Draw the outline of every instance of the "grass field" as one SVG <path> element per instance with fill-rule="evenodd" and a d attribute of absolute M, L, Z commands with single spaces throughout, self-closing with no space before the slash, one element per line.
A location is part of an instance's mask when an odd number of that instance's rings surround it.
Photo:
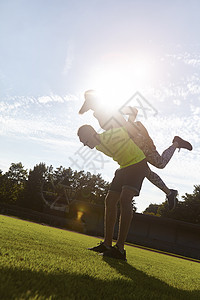
<path fill-rule="evenodd" d="M 75 299 L 148 299 L 165 299 L 196 300 L 200 299 L 200 263 L 189 261 L 182 259 L 129 246 L 126 246 L 128 263 L 112 259 L 104 259 L 96 253 L 87 250 L 87 247 L 95 245 L 100 241 L 96 238 L 28 222 L 0 215 L 0 299 Z"/>

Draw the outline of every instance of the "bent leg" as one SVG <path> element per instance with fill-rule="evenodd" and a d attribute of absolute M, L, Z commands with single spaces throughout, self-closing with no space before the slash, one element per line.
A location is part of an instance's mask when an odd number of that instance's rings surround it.
<path fill-rule="evenodd" d="M 155 145 L 153 143 L 152 139 L 149 137 L 147 138 L 142 135 L 137 134 L 133 139 L 133 140 L 136 144 L 144 153 L 146 157 L 148 162 L 152 164 L 154 166 L 161 169 L 165 167 L 172 157 L 175 151 L 178 146 L 178 144 L 177 142 L 173 142 L 173 144 L 169 147 L 160 155 L 156 149 Z"/>
<path fill-rule="evenodd" d="M 168 163 L 172 157 L 177 147 L 175 143 L 174 143 L 161 154 L 163 155 L 161 155 L 156 151 L 148 151 L 147 155 L 146 153 L 147 161 L 150 163 L 154 166 L 161 169 L 165 167 Z"/>
<path fill-rule="evenodd" d="M 146 177 L 148 180 L 161 190 L 167 195 L 170 193 L 170 190 L 165 184 L 160 177 L 149 168 L 148 173 Z"/>
<path fill-rule="evenodd" d="M 179 137 L 175 137 L 173 140 L 173 144 L 169 147 L 160 155 L 159 154 L 157 151 L 148 154 L 153 157 L 150 158 L 150 160 L 147 159 L 150 163 L 158 168 L 164 168 L 170 160 L 172 157 L 176 149 L 179 148 L 179 150 L 182 148 L 184 148 L 191 151 L 192 149 L 192 145 L 188 142 L 184 140 Z"/>
<path fill-rule="evenodd" d="M 120 193 L 113 191 L 109 191 L 106 197 L 105 202 L 105 211 L 104 230 L 104 244 L 107 246 L 112 246 L 112 242 L 114 231 L 114 229 L 117 217 L 117 204 L 119 201 Z"/>
<path fill-rule="evenodd" d="M 162 158 L 163 164 L 163 168 L 165 167 L 172 157 L 177 147 L 175 143 L 172 144 L 172 145 L 163 152 L 161 156 Z"/>

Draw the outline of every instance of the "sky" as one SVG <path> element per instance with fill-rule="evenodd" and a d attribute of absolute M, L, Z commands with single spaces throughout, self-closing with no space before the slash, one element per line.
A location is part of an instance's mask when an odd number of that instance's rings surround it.
<path fill-rule="evenodd" d="M 0 0 L 0 144 L 0 169 L 6 172 L 12 163 L 21 162 L 27 170 L 42 162 L 55 168 L 62 166 L 76 170 L 85 170 L 95 174 L 100 173 L 105 180 L 110 182 L 118 165 L 109 158 L 100 155 L 94 150 L 83 148 L 77 136 L 77 129 L 84 124 L 91 124 L 98 131 L 99 125 L 90 111 L 81 116 L 78 112 L 84 100 L 84 92 L 89 89 L 94 89 L 102 95 L 102 102 L 107 110 L 107 104 L 119 109 L 126 103 L 137 106 L 139 111 L 138 118 L 146 126 L 160 154 L 170 145 L 176 134 L 189 141 L 193 146 L 192 152 L 185 150 L 177 151 L 165 169 L 160 170 L 152 167 L 166 183 L 169 188 L 178 189 L 180 198 L 187 193 L 192 193 L 195 185 L 199 184 L 200 163 L 200 42 L 199 1 L 172 0 L 166 1 L 102 0 L 70 1 L 66 0 L 46 1 Z M 161 204 L 165 199 L 165 194 L 145 179 L 140 196 L 136 198 L 137 211 L 141 212 L 152 203 Z"/>

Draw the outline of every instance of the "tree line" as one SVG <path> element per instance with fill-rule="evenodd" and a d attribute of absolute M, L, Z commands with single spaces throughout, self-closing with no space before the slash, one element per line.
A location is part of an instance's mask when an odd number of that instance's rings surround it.
<path fill-rule="evenodd" d="M 109 183 L 104 180 L 103 179 L 100 174 L 94 175 L 89 172 L 79 171 L 75 171 L 70 168 L 66 168 L 62 166 L 55 169 L 51 166 L 48 166 L 44 163 L 40 163 L 34 166 L 34 168 L 29 170 L 25 169 L 21 162 L 17 163 L 12 163 L 8 171 L 4 173 L 0 170 L 0 203 L 15 205 L 25 208 L 31 209 L 36 211 L 43 212 L 46 206 L 50 206 L 52 208 L 64 207 L 74 200 L 80 200 L 95 204 L 104 204 L 104 200 L 109 188 Z"/>
<path fill-rule="evenodd" d="M 72 170 L 70 167 L 66 168 L 62 166 L 54 169 L 52 165 L 47 167 L 45 163 L 40 163 L 34 166 L 34 168 L 29 170 L 25 169 L 21 162 L 17 163 L 12 163 L 8 171 L 4 173 L 0 169 L 0 203 L 15 205 L 41 212 L 43 212 L 48 205 L 52 209 L 63 210 L 73 202 L 73 200 L 85 201 L 93 204 L 104 205 L 105 197 L 109 189 L 109 182 L 107 182 L 102 178 L 100 174 L 95 175 L 88 172 Z M 178 203 L 177 207 L 173 211 L 169 211 L 167 202 L 166 201 L 161 204 L 150 204 L 143 213 L 161 217 L 171 218 L 197 224 L 200 224 L 200 185 L 195 185 L 193 193 L 191 194 L 186 193 Z M 133 201 L 133 209 L 136 210 L 135 204 Z"/>
<path fill-rule="evenodd" d="M 196 185 L 195 184 L 194 189 L 192 194 L 186 193 L 178 203 L 176 208 L 172 211 L 169 211 L 167 202 L 166 201 L 159 205 L 160 204 L 150 204 L 143 213 L 158 216 L 170 218 L 182 221 L 198 224 L 200 224 L 200 185 Z"/>

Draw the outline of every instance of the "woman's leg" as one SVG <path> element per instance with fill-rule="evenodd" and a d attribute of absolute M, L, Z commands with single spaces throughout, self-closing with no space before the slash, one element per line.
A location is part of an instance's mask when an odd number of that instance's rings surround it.
<path fill-rule="evenodd" d="M 148 173 L 146 177 L 148 180 L 161 190 L 167 195 L 170 194 L 170 190 L 165 184 L 161 178 L 149 168 Z"/>
<path fill-rule="evenodd" d="M 168 163 L 172 157 L 177 147 L 176 143 L 174 143 L 162 153 L 162 155 L 159 154 L 156 150 L 152 151 L 150 150 L 152 149 L 148 149 L 145 154 L 148 162 L 152 164 L 154 166 L 161 169 L 165 167 Z"/>

